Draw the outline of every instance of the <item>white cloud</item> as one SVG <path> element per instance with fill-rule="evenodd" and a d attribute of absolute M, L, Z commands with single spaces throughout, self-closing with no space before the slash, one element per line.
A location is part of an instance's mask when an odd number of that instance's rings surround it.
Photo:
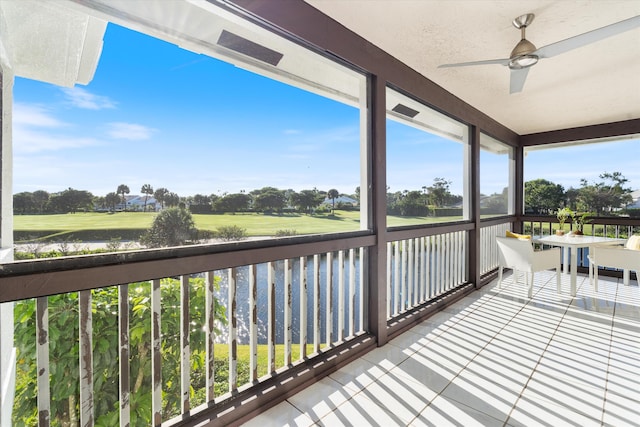
<path fill-rule="evenodd" d="M 13 107 L 12 116 L 14 127 L 21 126 L 33 126 L 51 128 L 58 128 L 68 125 L 54 117 L 49 112 L 44 106 L 36 104 L 15 103 Z"/>
<path fill-rule="evenodd" d="M 139 140 L 144 140 L 149 139 L 156 129 L 133 123 L 117 122 L 108 123 L 109 128 L 107 132 L 109 136 L 116 139 Z"/>
<path fill-rule="evenodd" d="M 96 95 L 91 93 L 85 89 L 78 87 L 71 88 L 61 88 L 67 99 L 73 106 L 83 109 L 98 110 L 109 108 L 115 108 L 115 102 L 105 96 Z"/>
<path fill-rule="evenodd" d="M 55 117 L 45 107 L 35 104 L 31 104 L 15 103 L 13 110 L 13 145 L 15 153 L 33 153 L 45 151 L 53 151 L 71 148 L 77 148 L 98 145 L 98 141 L 94 138 L 88 137 L 79 137 L 61 133 L 61 130 L 66 130 L 71 128 L 70 124 L 62 121 Z"/>
<path fill-rule="evenodd" d="M 302 132 L 302 131 L 295 129 L 286 129 L 282 132 L 286 135 L 294 135 L 301 134 Z"/>
<path fill-rule="evenodd" d="M 57 135 L 30 129 L 27 127 L 15 126 L 13 132 L 14 150 L 18 153 L 33 153 L 45 151 L 55 151 L 64 149 L 85 147 L 98 145 L 99 143 L 96 139 L 87 137 L 75 137 L 64 135 Z"/>

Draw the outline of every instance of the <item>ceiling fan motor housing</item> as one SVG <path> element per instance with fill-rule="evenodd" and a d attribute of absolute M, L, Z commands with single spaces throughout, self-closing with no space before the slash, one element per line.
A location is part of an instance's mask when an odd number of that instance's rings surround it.
<path fill-rule="evenodd" d="M 521 30 L 521 39 L 512 51 L 510 55 L 509 68 L 512 69 L 520 69 L 530 67 L 538 62 L 538 56 L 533 54 L 537 49 L 535 45 L 526 39 L 525 32 L 526 27 L 531 24 L 535 16 L 534 14 L 526 14 L 518 17 L 512 22 L 515 27 Z"/>

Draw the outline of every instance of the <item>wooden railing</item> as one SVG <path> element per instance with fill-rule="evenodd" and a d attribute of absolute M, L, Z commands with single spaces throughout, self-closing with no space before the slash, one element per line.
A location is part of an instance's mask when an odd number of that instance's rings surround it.
<path fill-rule="evenodd" d="M 29 391 L 16 398 L 22 412 L 35 413 L 40 426 L 60 423 L 61 416 L 84 427 L 97 424 L 146 425 L 180 425 L 204 412 L 214 417 L 237 409 L 239 395 L 248 398 L 275 386 L 273 382 L 301 366 L 308 371 L 315 361 L 345 354 L 344 347 L 370 337 L 367 346 L 373 346 L 367 327 L 370 266 L 366 265 L 370 248 L 376 244 L 376 236 L 366 231 L 346 234 L 227 244 L 218 246 L 199 246 L 9 263 L 0 271 L 0 302 L 15 302 L 18 369 L 34 371 L 19 373 L 21 381 L 33 376 Z M 386 246 L 386 296 L 387 322 L 415 315 L 410 313 L 463 287 L 469 291 L 469 235 L 475 231 L 470 221 L 415 229 L 389 231 Z M 495 236 L 503 233 L 512 217 L 484 224 L 480 233 L 481 269 L 487 272 L 496 265 Z M 61 387 L 66 389 L 66 412 L 60 409 Z"/>
<path fill-rule="evenodd" d="M 481 227 L 480 232 L 480 274 L 484 275 L 498 268 L 498 250 L 496 242 L 496 236 L 504 236 L 507 230 L 512 230 L 512 225 L 510 220 L 505 219 L 506 222 L 500 222 L 496 223 L 495 221 L 487 222 Z"/>
<path fill-rule="evenodd" d="M 342 343 L 347 342 L 365 331 L 364 275 L 367 249 L 373 242 L 371 235 L 323 242 L 234 250 L 234 244 L 215 254 L 205 247 L 196 247 L 6 264 L 2 273 L 2 301 L 14 301 L 16 305 L 16 331 L 21 387 L 33 376 L 33 390 L 21 396 L 37 396 L 37 421 L 40 427 L 68 421 L 82 426 L 118 422 L 122 425 L 150 425 L 173 424 L 201 410 L 233 399 L 239 392 Z M 63 410 L 59 401 L 62 392 L 57 380 L 68 383 Z M 25 416 L 36 409 L 23 400 L 19 405 Z M 220 347 L 226 355 L 220 359 Z M 117 283 L 128 276 L 124 284 Z"/>
<path fill-rule="evenodd" d="M 387 242 L 387 318 L 390 319 L 422 304 L 459 286 L 467 281 L 467 233 L 463 231 L 458 231 L 439 234 Z"/>

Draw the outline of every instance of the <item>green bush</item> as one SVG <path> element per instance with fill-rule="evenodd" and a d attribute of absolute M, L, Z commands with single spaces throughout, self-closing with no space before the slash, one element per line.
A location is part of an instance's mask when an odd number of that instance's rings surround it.
<path fill-rule="evenodd" d="M 295 229 L 280 229 L 275 232 L 275 237 L 285 237 L 298 235 Z"/>
<path fill-rule="evenodd" d="M 225 241 L 233 241 L 242 240 L 247 238 L 247 229 L 243 228 L 236 225 L 229 226 L 222 226 L 217 229 L 216 234 L 217 237 Z"/>
<path fill-rule="evenodd" d="M 149 247 L 163 247 L 180 246 L 198 239 L 198 231 L 192 216 L 190 212 L 184 208 L 172 207 L 161 211 L 154 219 L 152 226 L 140 239 L 141 243 Z"/>

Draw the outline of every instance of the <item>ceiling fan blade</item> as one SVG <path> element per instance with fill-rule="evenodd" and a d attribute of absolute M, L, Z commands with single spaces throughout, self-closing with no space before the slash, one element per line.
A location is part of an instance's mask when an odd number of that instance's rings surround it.
<path fill-rule="evenodd" d="M 566 52 L 604 39 L 636 28 L 640 27 L 640 15 L 612 24 L 566 39 L 556 42 L 538 49 L 533 53 L 541 58 L 549 58 Z"/>
<path fill-rule="evenodd" d="M 512 69 L 510 75 L 510 94 L 521 92 L 523 88 L 525 81 L 529 71 L 530 67 L 519 69 Z"/>
<path fill-rule="evenodd" d="M 477 61 L 467 62 L 448 64 L 443 64 L 438 66 L 437 68 L 443 68 L 458 67 L 467 66 L 484 65 L 497 64 L 501 65 L 505 65 L 505 66 L 509 64 L 510 59 L 492 59 L 494 60 L 489 60 Z"/>

